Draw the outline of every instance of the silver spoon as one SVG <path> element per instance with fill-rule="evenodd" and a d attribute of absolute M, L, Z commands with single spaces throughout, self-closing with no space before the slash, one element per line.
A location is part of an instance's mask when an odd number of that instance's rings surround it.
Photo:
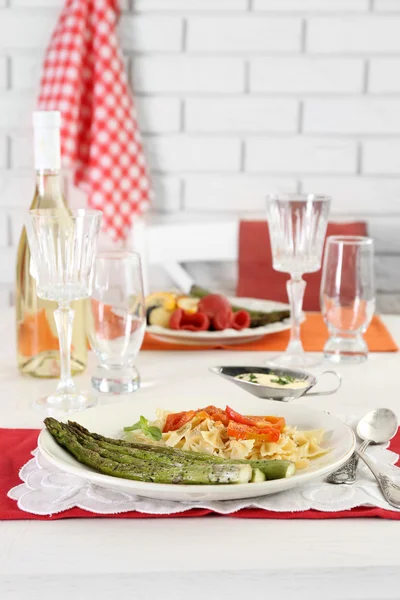
<path fill-rule="evenodd" d="M 380 408 L 369 413 L 360 420 L 357 426 L 357 434 L 363 441 L 358 450 L 354 452 L 348 461 L 327 477 L 327 482 L 335 484 L 353 484 L 355 481 L 360 454 L 362 454 L 370 444 L 381 444 L 386 443 L 393 438 L 397 431 L 398 423 L 395 413 L 389 409 L 384 408 Z"/>

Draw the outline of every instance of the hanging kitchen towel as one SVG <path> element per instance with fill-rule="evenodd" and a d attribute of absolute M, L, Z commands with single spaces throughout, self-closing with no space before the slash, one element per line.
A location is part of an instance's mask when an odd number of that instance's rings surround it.
<path fill-rule="evenodd" d="M 288 274 L 275 271 L 272 265 L 272 257 L 268 225 L 267 221 L 241 221 L 239 232 L 239 251 L 237 297 L 244 297 L 262 298 L 277 301 L 288 302 L 286 286 L 286 282 L 289 278 Z M 319 294 L 322 271 L 307 274 L 303 277 L 307 283 L 303 306 L 304 310 L 311 311 L 320 311 L 320 305 Z M 327 236 L 340 235 L 351 235 L 364 236 L 368 235 L 366 222 L 351 222 L 349 223 L 329 223 L 327 229 Z"/>
<path fill-rule="evenodd" d="M 61 141 L 63 158 L 73 170 L 75 184 L 87 194 L 89 206 L 103 211 L 103 225 L 113 240 L 125 239 L 130 229 L 133 215 L 141 214 L 149 202 L 149 183 L 132 95 L 128 83 L 117 38 L 116 27 L 119 13 L 118 0 L 67 0 L 52 36 L 45 57 L 38 105 L 40 110 L 59 110 L 62 115 Z"/>

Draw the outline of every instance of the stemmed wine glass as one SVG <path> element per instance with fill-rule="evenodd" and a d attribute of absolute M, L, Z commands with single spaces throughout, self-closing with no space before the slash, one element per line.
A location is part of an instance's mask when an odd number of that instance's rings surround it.
<path fill-rule="evenodd" d="M 78 392 L 71 376 L 70 353 L 74 312 L 70 305 L 72 301 L 88 298 L 92 291 L 94 260 L 102 215 L 100 211 L 79 209 L 63 212 L 52 209 L 37 209 L 29 211 L 26 220 L 26 229 L 32 258 L 31 271 L 36 280 L 36 293 L 40 298 L 58 302 L 58 307 L 54 312 L 60 347 L 60 363 L 61 371 L 60 380 L 55 392 L 47 397 L 36 400 L 34 406 L 52 411 L 56 410 L 67 412 L 82 410 L 96 403 L 95 399 Z"/>
<path fill-rule="evenodd" d="M 287 283 L 287 289 L 291 310 L 291 326 L 290 339 L 286 352 L 272 360 L 279 365 L 289 367 L 311 367 L 321 363 L 321 358 L 305 353 L 300 339 L 300 326 L 302 319 L 302 307 L 306 283 L 301 276 L 305 273 L 317 272 L 321 267 L 321 262 L 330 205 L 330 198 L 326 196 L 298 194 L 294 195 L 271 195 L 267 197 L 267 211 L 273 259 L 273 269 L 290 274 L 290 279 Z"/>

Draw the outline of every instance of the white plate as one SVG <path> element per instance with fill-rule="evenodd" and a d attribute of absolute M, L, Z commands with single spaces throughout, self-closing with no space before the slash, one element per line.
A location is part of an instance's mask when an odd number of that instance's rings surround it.
<path fill-rule="evenodd" d="M 158 326 L 147 326 L 147 332 L 159 339 L 173 343 L 181 343 L 189 345 L 201 345 L 220 344 L 229 345 L 240 344 L 254 341 L 268 334 L 284 331 L 290 329 L 290 318 L 285 320 L 256 328 L 248 328 L 240 330 L 228 329 L 221 331 L 203 331 L 197 332 L 178 330 L 174 330 Z M 266 300 L 250 298 L 237 298 L 229 297 L 228 299 L 231 303 L 252 310 L 257 310 L 268 312 L 278 310 L 287 310 L 290 308 L 287 304 Z"/>
<path fill-rule="evenodd" d="M 293 477 L 257 483 L 233 485 L 200 485 L 160 484 L 132 481 L 100 474 L 81 464 L 55 442 L 46 429 L 41 432 L 38 442 L 39 449 L 52 464 L 64 471 L 81 477 L 97 485 L 132 494 L 158 499 L 189 502 L 199 500 L 227 500 L 249 498 L 275 493 L 321 477 L 333 471 L 349 458 L 355 448 L 355 436 L 351 429 L 342 422 L 329 414 L 297 404 L 279 404 L 251 397 L 232 403 L 232 408 L 241 412 L 258 415 L 267 414 L 284 416 L 288 424 L 294 425 L 303 430 L 323 427 L 327 432 L 323 444 L 331 449 L 329 453 L 313 461 L 308 468 L 298 471 Z M 74 415 L 74 419 L 93 432 L 113 437 L 120 437 L 123 427 L 136 422 L 142 414 L 152 420 L 157 407 L 167 408 L 173 411 L 188 410 L 191 406 L 187 401 L 158 398 L 146 400 L 146 405 L 139 407 L 136 403 L 128 402 L 115 405 L 102 406 Z M 225 398 L 206 398 L 205 404 L 225 405 Z M 192 404 L 192 408 L 198 406 L 198 398 Z"/>

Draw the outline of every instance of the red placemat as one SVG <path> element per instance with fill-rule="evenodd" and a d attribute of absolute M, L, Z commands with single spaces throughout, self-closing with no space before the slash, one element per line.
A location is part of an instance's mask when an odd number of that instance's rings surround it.
<path fill-rule="evenodd" d="M 207 509 L 196 509 L 172 515 L 152 515 L 134 511 L 113 515 L 99 515 L 77 508 L 70 509 L 50 517 L 33 515 L 20 510 L 15 501 L 8 498 L 7 493 L 11 488 L 21 483 L 18 474 L 20 469 L 31 457 L 31 452 L 36 446 L 39 430 L 19 429 L 0 429 L 0 520 L 43 520 L 47 521 L 65 518 L 166 518 L 197 517 L 217 514 Z M 327 519 L 365 517 L 377 517 L 395 520 L 400 520 L 400 513 L 379 508 L 361 507 L 345 511 L 330 513 L 311 510 L 300 512 L 276 512 L 257 509 L 244 509 L 227 516 L 243 518 L 286 519 Z M 400 453 L 400 429 L 389 447 L 396 453 Z"/>

